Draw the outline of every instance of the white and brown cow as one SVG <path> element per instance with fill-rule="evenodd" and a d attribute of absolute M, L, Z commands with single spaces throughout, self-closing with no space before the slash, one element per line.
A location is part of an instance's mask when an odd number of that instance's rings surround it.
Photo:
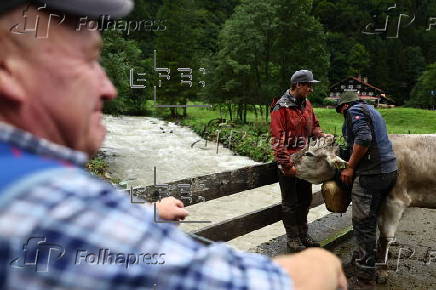
<path fill-rule="evenodd" d="M 399 171 L 398 179 L 383 205 L 378 217 L 378 227 L 380 231 L 380 235 L 378 251 L 378 257 L 379 261 L 387 258 L 387 247 L 389 242 L 394 241 L 396 231 L 405 208 L 409 207 L 436 208 L 436 135 L 390 135 L 389 137 L 392 142 L 394 151 L 396 155 Z M 293 156 L 292 158 L 297 169 L 297 177 L 308 181 L 314 184 L 319 184 L 332 179 L 335 173 L 335 169 L 344 165 L 345 161 L 338 157 L 338 146 L 332 139 L 325 141 L 313 142 L 307 147 Z"/>

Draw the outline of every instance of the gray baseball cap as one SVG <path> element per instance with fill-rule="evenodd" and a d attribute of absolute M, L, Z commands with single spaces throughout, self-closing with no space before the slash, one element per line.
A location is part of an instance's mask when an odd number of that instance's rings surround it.
<path fill-rule="evenodd" d="M 316 83 L 320 82 L 318 80 L 314 80 L 312 71 L 307 70 L 299 70 L 294 73 L 291 78 L 291 83 L 299 83 L 303 82 L 310 83 Z"/>
<path fill-rule="evenodd" d="M 41 6 L 46 4 L 47 8 L 53 9 L 68 14 L 92 18 L 97 18 L 103 15 L 105 16 L 109 16 L 113 19 L 119 18 L 128 15 L 134 7 L 134 4 L 132 0 L 31 0 L 33 1 L 25 0 L 10 0 L 4 1 L 4 0 L 0 2 L 0 15 L 21 5 L 31 3 L 37 6 Z"/>

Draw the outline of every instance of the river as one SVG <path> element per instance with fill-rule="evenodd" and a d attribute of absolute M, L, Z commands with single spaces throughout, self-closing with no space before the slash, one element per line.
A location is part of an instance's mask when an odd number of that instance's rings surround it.
<path fill-rule="evenodd" d="M 237 156 L 231 151 L 219 145 L 217 154 L 217 143 L 204 141 L 189 128 L 179 126 L 173 123 L 149 117 L 121 117 L 105 116 L 104 121 L 108 131 L 102 150 L 107 156 L 110 175 L 121 180 L 129 187 L 152 185 L 154 181 L 154 170 L 156 166 L 156 183 L 160 184 L 178 180 L 189 177 L 199 176 L 259 164 L 245 156 Z M 280 202 L 280 192 L 278 184 L 274 184 L 186 207 L 191 214 L 186 220 L 206 220 L 216 223 Z M 241 250 L 248 250 L 274 237 L 284 234 L 284 228 L 280 222 L 230 241 L 229 244 Z M 323 205 L 311 210 L 309 217 L 310 221 L 320 218 L 328 213 Z M 192 231 L 211 224 L 192 223 L 192 224 L 180 224 L 181 230 Z"/>

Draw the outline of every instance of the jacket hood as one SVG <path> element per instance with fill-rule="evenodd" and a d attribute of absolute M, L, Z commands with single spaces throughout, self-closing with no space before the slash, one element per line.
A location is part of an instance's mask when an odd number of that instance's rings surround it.
<path fill-rule="evenodd" d="M 277 104 L 283 107 L 297 107 L 302 106 L 304 107 L 306 103 L 306 100 L 304 100 L 299 105 L 295 97 L 289 93 L 289 90 L 286 90 L 284 94 L 282 96 L 277 102 Z"/>

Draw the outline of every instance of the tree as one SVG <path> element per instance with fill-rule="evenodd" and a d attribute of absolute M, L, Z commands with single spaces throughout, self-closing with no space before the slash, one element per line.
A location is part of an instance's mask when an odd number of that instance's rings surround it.
<path fill-rule="evenodd" d="M 285 88 L 289 86 L 289 81 L 291 76 L 294 71 L 302 69 L 308 69 L 312 71 L 317 79 L 319 79 L 323 82 L 316 86 L 314 94 L 326 93 L 328 88 L 328 80 L 327 75 L 330 64 L 330 55 L 326 43 L 326 37 L 323 26 L 320 23 L 312 14 L 312 1 L 304 0 L 295 1 L 281 0 L 277 0 L 278 4 L 277 10 L 278 26 L 278 34 L 275 43 L 274 51 L 275 61 L 280 66 L 280 75 L 278 81 L 280 87 Z"/>
<path fill-rule="evenodd" d="M 181 72 L 176 71 L 179 68 L 190 68 L 194 71 L 198 71 L 199 67 L 199 56 L 195 53 L 199 50 L 197 45 L 198 37 L 196 26 L 198 21 L 195 2 L 191 0 L 164 0 L 162 5 L 158 13 L 158 18 L 166 20 L 167 31 L 157 35 L 155 41 L 155 48 L 157 52 L 157 62 L 158 67 L 170 68 L 170 80 L 162 79 L 162 87 L 157 89 L 158 91 L 160 104 L 175 105 L 186 105 L 188 99 L 194 98 L 199 87 L 194 80 L 191 87 L 181 83 Z M 176 108 L 170 108 L 173 117 L 177 116 L 177 112 Z M 186 116 L 186 108 L 183 115 Z"/>
<path fill-rule="evenodd" d="M 277 24 L 275 17 L 277 6 L 273 1 L 262 1 L 258 0 L 250 1 L 243 0 L 234 13 L 226 22 L 220 34 L 219 41 L 219 51 L 210 64 L 212 76 L 210 77 L 211 82 L 207 89 L 208 98 L 210 102 L 217 103 L 228 101 L 238 104 L 238 115 L 241 121 L 245 120 L 247 109 L 246 104 L 264 104 L 271 100 L 271 92 L 277 84 L 271 80 L 277 80 L 277 72 L 272 61 L 273 44 L 276 34 Z"/>
<path fill-rule="evenodd" d="M 355 40 L 348 38 L 343 33 L 330 32 L 332 33 L 328 33 L 327 41 L 331 56 L 331 64 L 329 72 L 329 79 L 331 83 L 335 83 L 347 77 L 362 75 L 367 75 L 369 70 L 370 56 L 368 52 L 364 46 Z"/>
<path fill-rule="evenodd" d="M 251 1 L 243 0 L 229 20 L 225 24 L 219 38 L 219 52 L 212 62 L 213 69 L 212 83 L 208 90 L 211 101 L 218 102 L 225 100 L 229 100 L 240 105 L 243 117 L 246 111 L 245 104 L 269 104 L 273 97 L 278 97 L 289 85 L 290 76 L 294 71 L 305 68 L 314 71 L 316 77 L 325 81 L 322 88 L 326 88 L 327 72 L 329 64 L 329 57 L 326 49 L 324 32 L 321 25 L 309 14 L 311 7 L 308 1 L 294 1 L 290 8 L 288 1 L 280 0 L 270 0 L 266 1 L 256 0 Z M 288 11 L 295 11 L 291 15 Z"/>
<path fill-rule="evenodd" d="M 141 57 L 142 53 L 137 42 L 133 40 L 128 40 L 124 39 L 121 32 L 115 31 L 108 31 L 104 33 L 104 44 L 102 52 L 102 58 L 101 62 L 113 84 L 118 90 L 119 97 L 114 100 L 105 103 L 104 112 L 114 114 L 141 114 L 145 113 L 145 100 L 147 93 L 145 90 L 137 89 L 131 89 L 129 81 L 130 69 L 136 71 L 145 72 L 148 65 Z"/>
<path fill-rule="evenodd" d="M 398 57 L 399 61 L 397 65 L 400 73 L 396 81 L 398 89 L 394 91 L 400 104 L 403 104 L 410 97 L 410 93 L 415 86 L 417 82 L 418 78 L 425 69 L 425 59 L 423 55 L 420 47 L 407 47 L 400 52 Z"/>
<path fill-rule="evenodd" d="M 426 107 L 430 107 L 434 108 L 436 104 L 436 62 L 426 67 L 428 68 L 421 74 L 415 87 L 412 92 L 412 97 L 407 103 L 407 105 L 413 106 Z"/>

